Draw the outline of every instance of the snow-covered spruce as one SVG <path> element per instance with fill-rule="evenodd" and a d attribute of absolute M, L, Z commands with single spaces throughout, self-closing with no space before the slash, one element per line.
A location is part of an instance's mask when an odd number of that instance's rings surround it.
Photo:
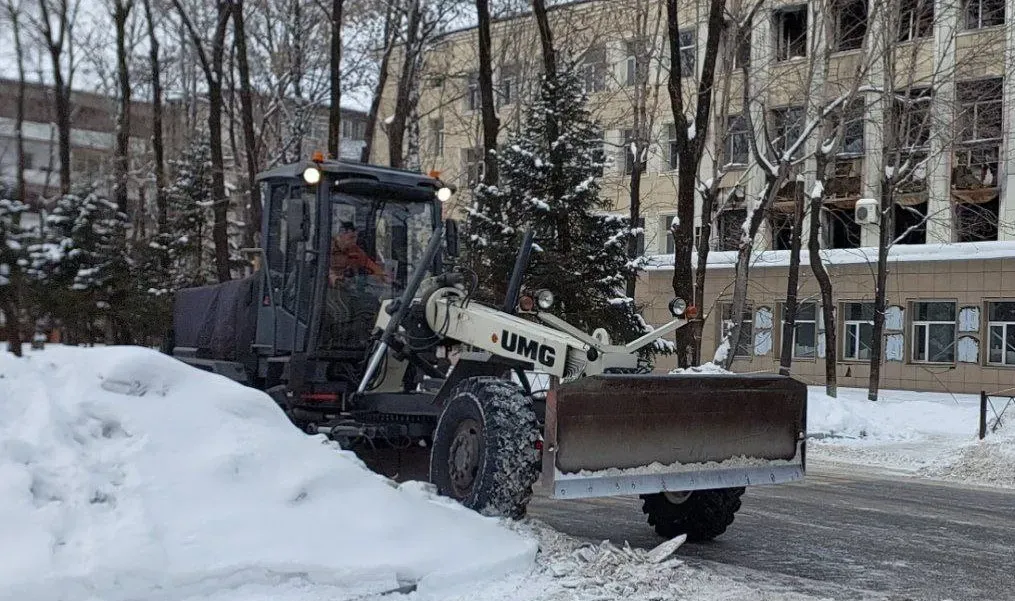
<path fill-rule="evenodd" d="M 431 454 L 430 479 L 437 487 L 439 493 L 456 499 L 466 506 L 486 515 L 521 518 L 532 495 L 532 486 L 538 477 L 539 454 L 535 447 L 538 434 L 538 424 L 531 400 L 517 384 L 492 377 L 483 376 L 464 379 L 450 393 L 435 431 Z"/>

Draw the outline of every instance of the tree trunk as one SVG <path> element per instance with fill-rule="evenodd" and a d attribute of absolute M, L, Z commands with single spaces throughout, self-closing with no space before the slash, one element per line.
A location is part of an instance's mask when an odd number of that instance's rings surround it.
<path fill-rule="evenodd" d="M 497 146 L 497 138 L 500 125 L 495 106 L 492 73 L 490 19 L 489 0 L 475 0 L 478 17 L 479 84 L 481 100 L 484 151 L 484 172 L 483 183 L 487 185 L 496 185 L 498 181 L 497 160 L 496 156 Z"/>
<path fill-rule="evenodd" d="M 167 203 L 165 191 L 165 153 L 162 126 L 162 92 L 161 83 L 160 48 L 151 6 L 151 0 L 144 0 L 144 5 L 149 46 L 149 57 L 151 72 L 152 100 L 152 140 L 154 160 L 155 193 L 157 216 L 157 232 L 165 235 L 167 224 Z"/>
<path fill-rule="evenodd" d="M 808 246 L 810 266 L 819 287 L 821 295 L 822 312 L 825 328 L 826 353 L 825 358 L 826 394 L 833 398 L 837 396 L 837 374 L 836 370 L 837 352 L 837 337 L 835 311 L 832 283 L 820 255 L 820 218 L 824 198 L 820 195 L 812 195 L 810 203 L 810 228 Z M 825 173 L 826 161 L 819 155 L 817 162 L 817 174 Z"/>
<path fill-rule="evenodd" d="M 879 247 L 875 291 L 875 305 L 869 378 L 868 399 L 875 402 L 878 398 L 884 342 L 885 316 L 887 300 L 888 254 L 892 243 L 894 194 L 894 183 L 885 178 L 882 182 L 882 192 L 880 206 L 879 235 Z"/>
<path fill-rule="evenodd" d="M 546 9 L 545 0 L 532 0 L 533 10 L 537 22 L 539 33 L 542 52 L 544 75 L 551 81 L 555 80 L 557 71 L 556 66 L 556 57 L 552 33 L 548 20 Z"/>
<path fill-rule="evenodd" d="M 394 2 L 388 2 L 386 6 L 384 29 L 384 48 L 381 58 L 378 80 L 371 101 L 367 118 L 364 146 L 361 152 L 361 161 L 368 164 L 371 160 L 372 149 L 376 133 L 378 116 L 383 92 L 387 80 L 391 54 L 394 47 L 393 22 L 395 17 Z"/>
<path fill-rule="evenodd" d="M 230 10 L 230 2 L 226 0 L 218 0 L 218 27 L 212 40 L 211 75 L 208 79 L 208 87 L 209 109 L 208 122 L 212 168 L 213 213 L 214 217 L 213 237 L 217 278 L 223 282 L 231 279 L 228 227 L 228 212 L 230 201 L 225 190 L 222 128 L 223 98 L 222 90 L 225 37 Z"/>
<path fill-rule="evenodd" d="M 701 229 L 697 245 L 697 263 L 694 274 L 695 280 L 693 299 L 693 305 L 699 310 L 699 315 L 704 310 L 707 267 L 707 262 L 710 251 L 710 242 L 712 226 L 711 216 L 714 209 L 716 197 L 711 189 L 702 195 L 702 210 Z M 699 320 L 695 322 L 694 336 L 689 359 L 689 364 L 696 365 L 701 363 L 701 341 L 703 322 Z"/>
<path fill-rule="evenodd" d="M 68 2 L 59 2 L 59 11 L 54 17 L 59 29 L 56 33 L 53 29 L 54 20 L 50 13 L 50 6 L 48 0 L 43 0 L 39 2 L 41 28 L 45 44 L 51 59 L 58 140 L 58 154 L 60 165 L 60 194 L 69 194 L 71 187 L 71 143 L 70 134 L 71 126 L 70 79 L 73 73 L 73 65 L 69 68 L 66 79 L 61 61 L 65 47 L 73 43 L 68 31 L 71 26 L 68 15 Z"/>
<path fill-rule="evenodd" d="M 27 166 L 25 157 L 24 136 L 23 132 L 25 111 L 26 83 L 26 77 L 24 63 L 24 50 L 21 33 L 20 15 L 16 13 L 13 6 L 9 4 L 8 8 L 13 37 L 18 78 L 18 83 L 15 110 L 15 138 L 17 157 L 15 192 L 19 201 L 23 203 L 27 201 L 25 171 Z"/>
<path fill-rule="evenodd" d="M 632 229 L 639 227 L 639 223 L 641 210 L 640 205 L 641 183 L 643 170 L 639 155 L 635 160 L 630 179 L 630 203 L 629 216 Z M 637 274 L 632 274 L 626 279 L 626 296 L 632 299 L 635 298 L 637 282 Z M 637 236 L 632 236 L 628 243 L 628 259 L 632 261 L 638 258 L 639 253 Z M 637 150 L 640 154 L 641 149 L 639 144 Z"/>
<path fill-rule="evenodd" d="M 680 74 L 679 11 L 679 0 L 667 0 L 667 28 L 669 43 L 671 68 L 667 87 L 677 135 L 678 158 L 677 220 L 672 230 L 674 241 L 674 270 L 672 284 L 674 295 L 692 304 L 697 302 L 695 295 L 695 274 L 692 265 L 692 255 L 694 244 L 694 208 L 698 171 L 705 146 L 706 125 L 710 119 L 716 64 L 723 25 L 725 0 L 710 0 L 706 44 L 695 104 L 694 129 L 695 135 L 691 137 L 691 125 L 683 111 L 688 104 L 684 100 Z M 700 343 L 692 328 L 683 328 L 676 333 L 677 360 L 680 367 L 689 366 L 693 357 L 700 353 L 695 351 Z"/>
<path fill-rule="evenodd" d="M 341 98 L 341 60 L 342 40 L 341 36 L 343 0 L 332 0 L 332 8 L 330 18 L 331 29 L 330 36 L 330 97 L 328 139 L 328 152 L 330 157 L 336 160 L 340 158 L 341 108 L 340 104 Z"/>
<path fill-rule="evenodd" d="M 119 91 L 119 104 L 116 123 L 116 131 L 114 200 L 120 213 L 129 214 L 128 207 L 129 150 L 130 126 L 131 89 L 126 34 L 127 21 L 133 6 L 133 0 L 115 0 L 113 14 L 116 37 L 117 67 Z"/>
<path fill-rule="evenodd" d="M 254 127 L 253 103 L 243 10 L 243 0 L 234 0 L 233 9 L 234 39 L 240 84 L 241 117 L 244 141 L 250 207 L 249 211 L 250 219 L 246 226 L 245 243 L 246 247 L 256 247 L 262 220 L 262 200 L 256 178 L 260 161 L 259 156 L 258 141 Z"/>
<path fill-rule="evenodd" d="M 794 203 L 794 218 L 791 236 L 790 262 L 787 281 L 786 298 L 783 309 L 783 320 L 780 361 L 780 375 L 790 375 L 793 356 L 794 344 L 795 319 L 798 308 L 799 275 L 800 269 L 805 198 L 799 194 Z"/>
<path fill-rule="evenodd" d="M 419 51 L 418 44 L 419 31 L 422 14 L 421 0 L 411 0 L 406 36 L 406 41 L 403 45 L 403 61 L 397 85 L 395 108 L 388 134 L 389 138 L 389 163 L 391 167 L 402 168 L 404 164 L 404 144 L 406 127 L 411 109 L 410 105 L 413 76 L 413 69 L 416 62 L 416 56 Z"/>

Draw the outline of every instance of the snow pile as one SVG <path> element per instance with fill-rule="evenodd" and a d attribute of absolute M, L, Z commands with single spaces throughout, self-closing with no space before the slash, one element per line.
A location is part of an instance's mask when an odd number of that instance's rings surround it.
<path fill-rule="evenodd" d="M 839 388 L 839 398 L 831 398 L 824 394 L 824 387 L 810 387 L 808 405 L 809 460 L 884 469 L 918 476 L 994 486 L 1015 487 L 1015 427 L 1003 427 L 981 441 L 977 440 L 980 398 L 976 395 L 884 390 L 876 403 L 866 400 L 866 389 Z"/>
<path fill-rule="evenodd" d="M 425 487 L 409 484 L 399 487 L 364 468 L 353 455 L 339 451 L 321 437 L 309 437 L 296 430 L 266 395 L 192 368 L 153 351 L 135 348 L 76 349 L 63 347 L 32 354 L 24 359 L 0 356 L 0 557 L 0 599 L 128 599 L 161 597 L 171 591 L 176 599 L 225 588 L 268 586 L 295 580 L 305 587 L 327 587 L 330 600 L 389 591 L 407 583 L 417 584 L 421 593 L 525 570 L 532 567 L 537 545 L 493 520 L 444 501 L 435 502 Z"/>

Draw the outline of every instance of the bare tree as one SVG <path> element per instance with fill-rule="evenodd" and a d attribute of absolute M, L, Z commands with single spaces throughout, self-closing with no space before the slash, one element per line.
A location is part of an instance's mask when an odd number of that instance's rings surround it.
<path fill-rule="evenodd" d="M 163 127 L 163 113 L 162 80 L 160 53 L 160 42 L 152 9 L 152 0 L 143 0 L 148 44 L 149 44 L 149 60 L 151 84 L 152 143 L 154 167 L 157 231 L 161 234 L 166 234 L 167 216 L 167 205 L 165 189 L 166 184 L 165 167 L 165 149 Z"/>
<path fill-rule="evenodd" d="M 341 71 L 343 10 L 343 0 L 332 0 L 330 19 L 331 30 L 330 93 L 329 119 L 328 136 L 328 151 L 330 156 L 335 159 L 340 158 L 341 108 L 341 95 L 342 75 Z"/>
<path fill-rule="evenodd" d="M 187 31 L 190 35 L 192 46 L 197 56 L 206 81 L 208 98 L 208 114 L 207 123 L 211 149 L 213 208 L 214 222 L 212 236 L 214 241 L 216 270 L 219 281 L 231 280 L 229 260 L 228 218 L 229 200 L 225 190 L 222 130 L 223 100 L 223 68 L 226 37 L 229 19 L 232 12 L 230 0 L 216 0 L 216 21 L 213 33 L 206 48 L 203 35 L 197 29 L 180 0 L 172 0 Z"/>
<path fill-rule="evenodd" d="M 21 0 L 6 0 L 5 8 L 11 25 L 18 79 L 18 88 L 15 104 L 15 143 L 17 156 L 15 192 L 16 200 L 23 205 L 27 199 L 26 192 L 25 172 L 26 166 L 23 128 L 24 124 L 26 88 L 25 53 L 22 36 L 22 12 L 23 8 Z M 9 282 L 7 286 L 0 287 L 0 309 L 7 318 L 7 326 L 8 350 L 17 357 L 22 357 L 22 344 L 20 328 L 21 323 L 21 288 L 20 267 L 15 264 L 8 275 Z M 19 226 L 20 216 L 11 214 L 10 218 Z"/>
<path fill-rule="evenodd" d="M 244 139 L 244 151 L 247 174 L 247 191 L 249 195 L 249 221 L 246 228 L 244 238 L 246 246 L 255 247 L 262 219 L 262 201 L 256 179 L 260 163 L 259 156 L 259 143 L 254 124 L 253 96 L 247 46 L 247 37 L 245 27 L 243 0 L 233 0 L 233 15 L 234 41 L 240 85 L 241 120 Z"/>
<path fill-rule="evenodd" d="M 675 296 L 687 300 L 698 306 L 703 304 L 702 290 L 695 290 L 695 280 L 692 262 L 692 252 L 694 244 L 694 212 L 699 168 L 705 149 L 707 125 L 710 119 L 720 40 L 724 27 L 725 0 L 709 0 L 708 7 L 706 40 L 701 72 L 698 78 L 692 118 L 688 118 L 686 110 L 692 102 L 685 99 L 680 76 L 680 39 L 681 23 L 678 0 L 667 0 L 667 32 L 669 44 L 669 60 L 671 67 L 667 89 L 676 132 L 675 150 L 678 156 L 677 215 L 672 229 L 675 251 L 672 285 Z M 679 366 L 687 366 L 697 359 L 700 352 L 700 343 L 694 343 L 700 336 L 701 325 L 699 321 L 696 328 L 684 328 L 677 331 L 677 357 Z"/>
<path fill-rule="evenodd" d="M 128 196 L 129 154 L 131 99 L 131 87 L 127 38 L 127 22 L 134 5 L 133 0 L 113 0 L 111 15 L 115 26 L 116 43 L 118 94 L 119 103 L 116 120 L 116 139 L 113 196 L 119 212 L 128 213 Z"/>
<path fill-rule="evenodd" d="M 478 19 L 478 25 L 477 29 L 478 39 L 479 66 L 478 81 L 481 101 L 484 157 L 484 170 L 483 183 L 487 185 L 496 185 L 498 178 L 496 153 L 497 147 L 497 138 L 500 126 L 494 101 L 491 49 L 490 18 L 489 0 L 475 0 Z"/>
<path fill-rule="evenodd" d="M 389 67 L 392 53 L 395 46 L 396 19 L 399 12 L 396 6 L 396 0 L 391 0 L 384 3 L 384 24 L 382 34 L 382 48 L 376 84 L 368 112 L 365 133 L 365 139 L 361 157 L 361 162 L 369 162 L 371 155 L 376 132 L 381 100 L 387 81 Z"/>

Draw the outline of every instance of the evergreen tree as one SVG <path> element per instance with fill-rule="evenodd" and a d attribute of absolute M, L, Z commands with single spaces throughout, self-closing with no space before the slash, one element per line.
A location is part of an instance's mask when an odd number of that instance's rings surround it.
<path fill-rule="evenodd" d="M 20 317 L 22 309 L 20 301 L 22 294 L 22 273 L 27 263 L 27 234 L 21 225 L 21 216 L 27 208 L 21 201 L 10 199 L 12 190 L 0 181 L 0 313 L 4 315 L 10 351 L 20 357 L 21 346 Z"/>
<path fill-rule="evenodd" d="M 166 270 L 164 284 L 152 287 L 165 293 L 186 287 L 203 285 L 215 281 L 214 249 L 210 239 L 211 206 L 213 201 L 211 151 L 206 140 L 200 139 L 190 144 L 182 153 L 179 159 L 169 162 L 174 176 L 166 192 L 167 206 L 167 228 L 155 241 L 150 249 L 165 257 Z"/>
<path fill-rule="evenodd" d="M 495 186 L 478 185 L 465 227 L 466 260 L 478 275 L 482 292 L 498 304 L 503 301 L 511 271 L 525 230 L 533 230 L 536 242 L 523 285 L 529 290 L 550 289 L 557 299 L 552 312 L 587 332 L 603 326 L 614 341 L 631 341 L 649 329 L 638 313 L 634 301 L 624 294 L 626 278 L 639 272 L 642 263 L 627 259 L 627 242 L 636 235 L 627 218 L 608 214 L 609 201 L 601 197 L 598 178 L 602 176 L 604 161 L 601 136 L 586 107 L 586 98 L 576 68 L 564 68 L 554 83 L 543 79 L 538 96 L 527 112 L 525 126 L 498 152 L 499 184 Z M 548 139 L 548 131 L 559 132 L 554 140 Z"/>

